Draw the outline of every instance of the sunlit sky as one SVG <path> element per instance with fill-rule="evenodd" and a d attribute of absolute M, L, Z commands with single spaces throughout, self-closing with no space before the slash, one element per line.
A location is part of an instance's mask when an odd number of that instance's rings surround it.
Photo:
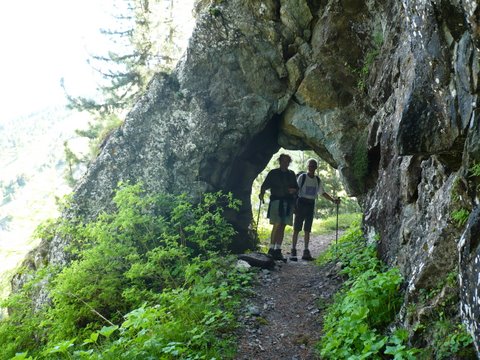
<path fill-rule="evenodd" d="M 96 50 L 104 37 L 99 33 L 99 27 L 107 28 L 110 17 L 111 0 L 22 0 L 18 1 L 3 1 L 0 5 L 0 121 L 7 117 L 26 114 L 52 104 L 64 103 L 63 91 L 60 86 L 60 79 L 64 77 L 67 88 L 77 95 L 91 93 L 95 88 L 92 70 L 86 61 L 90 53 Z"/>
<path fill-rule="evenodd" d="M 124 0 L 6 0 L 0 2 L 0 124 L 6 132 L 22 123 L 16 117 L 46 110 L 52 106 L 67 104 L 60 82 L 63 77 L 67 89 L 72 96 L 94 96 L 97 85 L 94 72 L 87 62 L 91 55 L 104 55 L 112 45 L 109 39 L 100 33 L 100 29 L 116 29 L 112 14 L 116 12 L 113 5 Z M 45 122 L 34 132 L 25 133 L 27 139 L 17 139 L 25 134 L 17 130 L 11 137 L 0 135 L 16 148 L 0 148 L 0 180 L 6 183 L 20 175 L 28 179 L 27 184 L 16 189 L 14 199 L 0 206 L 0 219 L 12 218 L 7 230 L 0 229 L 0 299 L 7 290 L 8 274 L 39 241 L 31 236 L 31 232 L 41 220 L 55 215 L 55 197 L 71 190 L 65 186 L 61 170 L 51 164 L 62 155 L 62 145 L 67 138 L 70 146 L 72 140 L 82 140 L 74 137 L 75 129 L 87 120 L 78 113 L 64 119 L 59 117 L 57 122 Z M 178 45 L 184 49 L 194 24 L 191 12 L 194 0 L 175 0 L 173 18 L 183 34 Z"/>

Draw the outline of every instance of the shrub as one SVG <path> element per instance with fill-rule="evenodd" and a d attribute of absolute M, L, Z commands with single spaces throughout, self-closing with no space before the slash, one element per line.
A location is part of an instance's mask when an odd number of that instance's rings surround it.
<path fill-rule="evenodd" d="M 331 246 L 320 261 L 327 261 L 337 258 L 343 265 L 342 273 L 349 277 L 344 286 L 336 296 L 333 303 L 327 311 L 324 321 L 324 334 L 318 346 L 319 351 L 322 357 L 328 359 L 381 359 L 387 354 L 404 359 L 413 359 L 417 349 L 408 349 L 404 344 L 407 338 L 404 331 L 400 329 L 395 331 L 389 336 L 381 333 L 394 318 L 401 304 L 400 289 L 402 278 L 398 270 L 394 268 L 388 271 L 376 256 L 375 245 L 366 245 L 361 229 L 357 223 L 348 230 L 340 239 L 338 245 Z"/>
<path fill-rule="evenodd" d="M 222 216 L 225 208 L 238 209 L 239 203 L 229 194 L 204 194 L 200 202 L 195 203 L 185 196 L 147 195 L 140 184 L 121 184 L 114 198 L 115 211 L 101 214 L 94 222 L 82 223 L 77 219 L 70 221 L 64 219 L 40 230 L 51 236 L 58 230 L 71 241 L 70 249 L 73 259 L 69 265 L 61 270 L 46 267 L 19 293 L 13 295 L 5 304 L 13 310 L 12 315 L 0 324 L 0 359 L 10 359 L 20 350 L 25 351 L 17 357 L 28 358 L 28 352 L 40 358 L 125 358 L 127 353 L 129 359 L 187 357 L 200 359 L 230 352 L 233 345 L 226 334 L 233 325 L 233 311 L 237 302 L 235 295 L 242 291 L 249 276 L 233 269 L 231 258 L 218 256 L 220 250 L 224 253 L 235 230 Z M 32 309 L 31 299 L 34 290 L 48 283 L 50 303 L 41 309 Z"/>

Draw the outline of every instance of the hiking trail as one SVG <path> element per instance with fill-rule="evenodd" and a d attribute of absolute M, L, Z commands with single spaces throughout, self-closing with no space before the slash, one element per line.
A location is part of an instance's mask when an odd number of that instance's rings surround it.
<path fill-rule="evenodd" d="M 342 281 L 334 264 L 328 264 L 320 267 L 313 262 L 300 260 L 303 250 L 303 240 L 300 236 L 297 248 L 298 262 L 290 261 L 288 252 L 284 250 L 282 254 L 289 259 L 286 264 L 277 260 L 274 270 L 259 270 L 253 290 L 254 295 L 245 301 L 244 308 L 241 312 L 240 320 L 243 325 L 239 332 L 238 351 L 235 360 L 296 360 L 319 359 L 314 347 L 320 338 L 322 326 L 322 314 L 326 304 L 330 303 L 333 294 L 340 288 Z M 313 257 L 317 257 L 324 251 L 330 243 L 335 241 L 335 233 L 331 234 L 312 236 L 310 243 L 310 250 Z"/>

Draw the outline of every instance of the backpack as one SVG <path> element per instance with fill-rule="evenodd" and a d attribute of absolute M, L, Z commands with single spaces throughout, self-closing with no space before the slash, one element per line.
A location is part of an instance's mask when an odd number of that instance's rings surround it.
<path fill-rule="evenodd" d="M 297 174 L 297 179 L 300 175 L 301 176 L 299 189 L 300 187 L 300 190 L 303 186 L 305 182 L 307 174 L 305 173 L 307 172 L 301 172 Z M 317 180 L 317 184 L 319 188 L 320 186 L 320 179 L 318 175 L 315 175 L 315 176 Z"/>
<path fill-rule="evenodd" d="M 297 174 L 297 178 L 301 176 L 299 188 L 299 190 L 303 187 L 306 179 L 307 173 L 302 171 Z M 300 198 L 297 192 L 295 200 L 294 213 L 296 213 L 298 212 L 299 200 Z M 317 182 L 318 187 L 320 187 L 320 180 L 319 176 L 315 175 Z"/>

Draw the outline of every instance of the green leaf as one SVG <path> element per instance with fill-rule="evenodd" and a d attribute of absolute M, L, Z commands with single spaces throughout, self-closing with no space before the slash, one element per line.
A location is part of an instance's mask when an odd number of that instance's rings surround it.
<path fill-rule="evenodd" d="M 67 353 L 69 348 L 73 347 L 75 339 L 71 339 L 73 340 L 68 340 L 58 343 L 52 347 L 51 348 L 47 348 L 43 353 L 45 354 L 62 353 Z"/>
<path fill-rule="evenodd" d="M 99 335 L 99 333 L 98 332 L 94 332 L 92 333 L 91 333 L 89 338 L 84 340 L 84 341 L 82 345 L 84 345 L 92 343 L 96 343 L 98 339 Z"/>
<path fill-rule="evenodd" d="M 21 353 L 16 353 L 15 356 L 10 360 L 32 360 L 34 359 L 30 356 L 28 356 L 28 352 L 23 352 Z"/>
<path fill-rule="evenodd" d="M 105 336 L 103 337 L 109 338 L 119 327 L 116 325 L 112 325 L 114 326 L 106 326 L 102 327 L 102 328 L 99 332 L 99 334 Z"/>

